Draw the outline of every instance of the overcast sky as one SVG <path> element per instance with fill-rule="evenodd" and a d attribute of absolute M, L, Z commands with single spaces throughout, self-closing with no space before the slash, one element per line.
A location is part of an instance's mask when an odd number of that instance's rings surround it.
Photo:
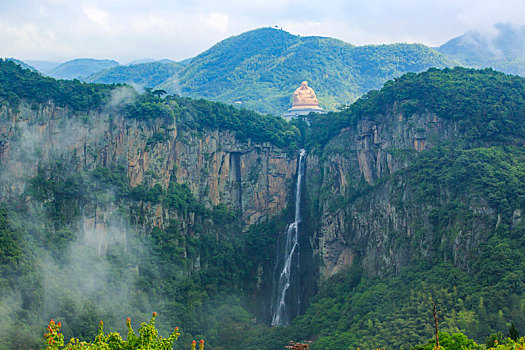
<path fill-rule="evenodd" d="M 80 0 L 0 0 L 0 57 L 47 60 L 59 62 L 81 57 L 114 59 L 122 63 L 142 58 L 181 60 L 196 55 L 222 39 L 256 28 L 276 25 L 294 34 L 331 36 L 356 45 L 402 42 L 418 42 L 432 46 L 439 46 L 449 39 L 462 34 L 468 30 L 499 22 L 511 22 L 525 25 L 525 0 L 306 0 Z"/>

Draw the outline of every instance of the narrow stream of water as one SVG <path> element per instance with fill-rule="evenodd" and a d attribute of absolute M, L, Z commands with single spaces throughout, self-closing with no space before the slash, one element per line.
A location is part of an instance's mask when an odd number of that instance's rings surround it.
<path fill-rule="evenodd" d="M 289 292 L 292 282 L 298 283 L 299 273 L 299 233 L 298 226 L 301 220 L 300 212 L 302 180 L 304 176 L 305 162 L 306 154 L 305 150 L 301 149 L 298 164 L 295 197 L 295 213 L 294 222 L 290 223 L 281 237 L 279 237 L 278 248 L 279 249 L 275 269 L 272 305 L 272 326 L 285 325 L 290 324 L 290 315 L 291 303 L 296 303 L 295 308 L 297 309 L 300 303 L 300 297 L 298 292 L 294 301 Z"/>

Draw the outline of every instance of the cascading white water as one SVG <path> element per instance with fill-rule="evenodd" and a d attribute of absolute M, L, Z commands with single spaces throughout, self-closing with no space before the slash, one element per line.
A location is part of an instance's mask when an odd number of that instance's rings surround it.
<path fill-rule="evenodd" d="M 287 308 L 287 301 L 290 297 L 288 294 L 293 279 L 298 279 L 299 261 L 299 245 L 298 226 L 301 220 L 300 213 L 300 206 L 302 179 L 304 175 L 305 161 L 306 151 L 301 149 L 298 163 L 297 178 L 295 196 L 295 213 L 294 222 L 289 224 L 284 233 L 284 237 L 279 237 L 278 248 L 282 251 L 278 251 L 278 255 L 275 270 L 272 306 L 272 326 L 285 325 L 289 323 L 289 311 Z M 300 301 L 299 297 L 295 301 L 298 307 Z M 284 238 L 284 244 L 281 248 L 281 238 Z M 277 272 L 279 275 L 277 279 Z"/>

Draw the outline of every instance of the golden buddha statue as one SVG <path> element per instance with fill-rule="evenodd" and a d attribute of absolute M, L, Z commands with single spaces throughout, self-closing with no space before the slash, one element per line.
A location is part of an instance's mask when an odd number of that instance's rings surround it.
<path fill-rule="evenodd" d="M 292 109 L 305 109 L 303 108 L 319 109 L 319 103 L 315 93 L 313 89 L 309 87 L 307 81 L 303 81 L 300 87 L 296 89 L 293 95 L 293 100 Z"/>

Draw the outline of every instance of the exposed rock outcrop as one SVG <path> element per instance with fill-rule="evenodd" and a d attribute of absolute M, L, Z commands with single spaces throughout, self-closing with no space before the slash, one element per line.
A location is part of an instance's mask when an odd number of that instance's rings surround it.
<path fill-rule="evenodd" d="M 410 189 L 401 181 L 391 177 L 386 181 L 378 182 L 382 178 L 408 166 L 420 151 L 431 148 L 444 141 L 453 142 L 460 136 L 456 124 L 451 121 L 441 119 L 432 114 L 405 116 L 394 107 L 389 114 L 359 121 L 356 126 L 344 129 L 326 145 L 322 151 L 308 160 L 307 189 L 311 200 L 318 198 L 317 216 L 319 221 L 315 231 L 315 246 L 320 258 L 322 275 L 328 277 L 339 271 L 345 266 L 350 265 L 358 258 L 366 271 L 372 275 L 381 275 L 397 271 L 415 256 L 423 256 L 438 249 L 433 228 L 429 221 L 429 214 L 432 208 L 429 203 L 419 203 L 414 199 Z M 475 222 L 449 222 L 449 230 L 458 232 L 455 241 L 445 241 L 438 243 L 454 250 L 453 262 L 466 268 L 466 255 L 475 250 L 483 235 L 494 222 L 496 214 L 479 198 L 464 198 L 473 211 L 485 211 Z M 364 197 L 357 197 L 358 190 L 374 184 L 374 189 Z"/>
<path fill-rule="evenodd" d="M 35 175 L 39 165 L 58 160 L 70 162 L 77 170 L 92 170 L 98 166 L 109 167 L 120 165 L 126 167 L 130 185 L 134 187 L 140 184 L 150 187 L 159 184 L 166 189 L 171 180 L 187 184 L 196 197 L 208 207 L 225 204 L 240 211 L 243 219 L 247 225 L 266 220 L 280 213 L 286 207 L 290 192 L 290 188 L 296 169 L 296 157 L 268 143 L 239 142 L 234 132 L 213 130 L 200 132 L 178 128 L 175 122 L 129 120 L 113 112 L 99 111 L 74 116 L 71 111 L 51 105 L 33 107 L 23 104 L 15 111 L 4 108 L 0 109 L 0 163 L 2 167 L 0 182 L 4 194 L 19 194 L 23 192 L 25 181 Z M 161 224 L 164 213 L 160 207 L 152 211 L 158 215 L 155 224 Z"/>

